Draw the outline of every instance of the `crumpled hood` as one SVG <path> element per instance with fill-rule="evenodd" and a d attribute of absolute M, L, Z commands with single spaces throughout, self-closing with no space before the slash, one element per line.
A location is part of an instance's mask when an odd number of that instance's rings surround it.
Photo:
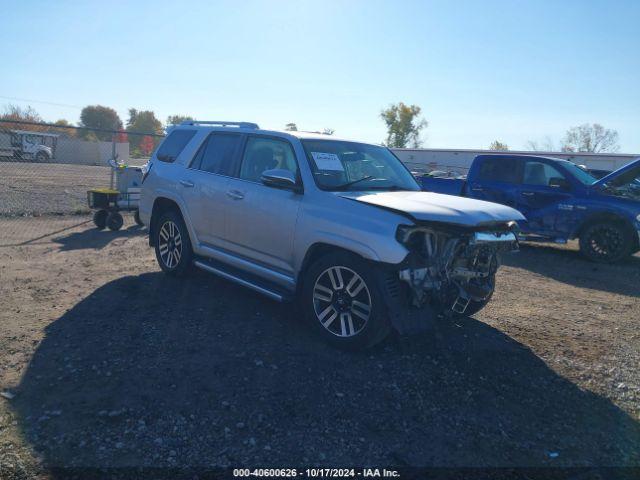
<path fill-rule="evenodd" d="M 629 177 L 629 181 L 633 178 L 640 175 L 640 157 L 603 177 L 593 184 L 592 186 L 601 186 L 612 181 L 621 176 Z"/>
<path fill-rule="evenodd" d="M 361 192 L 339 192 L 340 196 L 358 201 L 408 214 L 417 220 L 449 223 L 466 226 L 476 226 L 488 223 L 497 222 L 520 221 L 525 219 L 521 213 L 510 207 L 490 202 L 449 195 L 418 191 L 394 191 L 388 192 L 365 191 Z"/>

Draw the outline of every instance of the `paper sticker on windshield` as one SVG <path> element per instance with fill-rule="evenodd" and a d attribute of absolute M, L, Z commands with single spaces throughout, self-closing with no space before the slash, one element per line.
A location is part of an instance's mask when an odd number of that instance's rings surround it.
<path fill-rule="evenodd" d="M 339 158 L 336 154 L 320 152 L 311 152 L 313 158 L 319 170 L 344 171 L 344 168 Z"/>

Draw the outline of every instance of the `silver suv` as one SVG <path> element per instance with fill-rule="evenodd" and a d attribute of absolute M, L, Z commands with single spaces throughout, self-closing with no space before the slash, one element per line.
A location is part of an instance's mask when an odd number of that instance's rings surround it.
<path fill-rule="evenodd" d="M 499 252 L 518 248 L 513 229 L 522 216 L 512 208 L 492 203 L 421 191 L 413 176 L 389 149 L 377 145 L 348 141 L 317 133 L 266 131 L 248 122 L 188 122 L 172 128 L 145 168 L 139 212 L 142 220 L 149 228 L 149 242 L 155 249 L 158 264 L 166 274 L 181 275 L 194 266 L 238 283 L 278 301 L 297 299 L 306 318 L 319 333 L 336 346 L 353 349 L 371 346 L 383 340 L 393 328 L 403 334 L 421 330 L 432 321 L 476 313 L 489 301 L 494 289 Z"/>

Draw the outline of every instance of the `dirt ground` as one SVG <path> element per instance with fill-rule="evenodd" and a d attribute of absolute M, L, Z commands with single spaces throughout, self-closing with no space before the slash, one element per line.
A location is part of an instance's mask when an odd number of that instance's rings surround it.
<path fill-rule="evenodd" d="M 87 216 L 0 219 L 0 393 L 0 478 L 44 476 L 54 467 L 111 467 L 154 466 L 206 468 L 212 466 L 428 466 L 523 467 L 568 466 L 640 466 L 640 256 L 623 265 L 603 266 L 582 261 L 573 247 L 529 246 L 505 259 L 492 303 L 474 318 L 436 325 L 428 332 L 412 338 L 392 338 L 370 352 L 353 354 L 335 351 L 318 340 L 289 306 L 277 304 L 235 285 L 200 272 L 181 280 L 161 275 L 143 231 L 128 220 L 122 232 L 95 232 Z"/>

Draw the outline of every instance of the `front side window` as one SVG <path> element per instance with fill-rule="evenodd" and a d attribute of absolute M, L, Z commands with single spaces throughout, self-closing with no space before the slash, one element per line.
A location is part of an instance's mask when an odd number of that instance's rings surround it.
<path fill-rule="evenodd" d="M 235 159 L 239 152 L 242 141 L 242 136 L 235 134 L 211 134 L 200 148 L 193 161 L 190 167 L 211 173 L 229 175 Z"/>
<path fill-rule="evenodd" d="M 174 162 L 179 154 L 180 154 L 189 141 L 192 139 L 196 132 L 196 130 L 175 130 L 169 134 L 169 135 L 160 146 L 156 156 L 160 160 L 166 162 Z"/>
<path fill-rule="evenodd" d="M 247 142 L 243 159 L 240 171 L 240 178 L 251 181 L 260 182 L 263 171 L 274 169 L 283 169 L 291 172 L 297 177 L 298 168 L 293 149 L 287 141 L 270 138 L 250 137 Z"/>
<path fill-rule="evenodd" d="M 400 161 L 387 148 L 374 145 L 353 142 L 333 140 L 303 140 L 302 143 L 306 152 L 317 186 L 324 190 L 349 191 L 382 190 L 399 190 L 418 191 L 420 188 L 412 175 Z"/>
<path fill-rule="evenodd" d="M 525 165 L 523 179 L 523 184 L 534 186 L 550 186 L 553 179 L 565 181 L 565 176 L 554 167 L 545 163 L 533 161 L 528 161 Z"/>

